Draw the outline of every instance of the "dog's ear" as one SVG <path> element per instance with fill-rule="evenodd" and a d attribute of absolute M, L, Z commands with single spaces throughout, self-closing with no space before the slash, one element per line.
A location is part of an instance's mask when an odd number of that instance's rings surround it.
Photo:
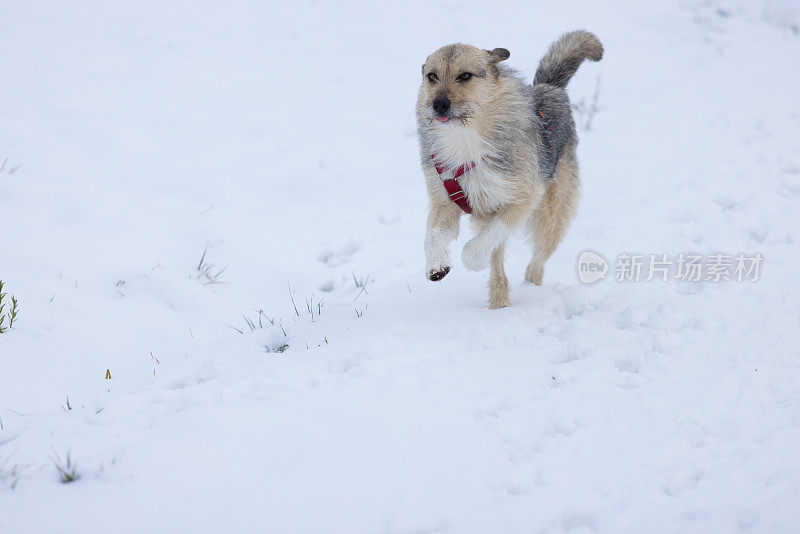
<path fill-rule="evenodd" d="M 507 49 L 503 48 L 496 48 L 490 51 L 488 50 L 485 51 L 490 55 L 490 62 L 493 64 L 506 60 L 510 57 L 510 53 Z"/>

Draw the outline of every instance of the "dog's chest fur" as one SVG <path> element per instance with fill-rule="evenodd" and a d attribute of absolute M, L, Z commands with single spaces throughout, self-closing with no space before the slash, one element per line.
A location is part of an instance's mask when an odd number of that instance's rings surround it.
<path fill-rule="evenodd" d="M 436 159 L 450 169 L 441 175 L 442 180 L 452 177 L 452 170 L 471 162 L 475 162 L 475 167 L 457 178 L 464 190 L 475 213 L 481 215 L 490 214 L 514 199 L 515 186 L 506 174 L 486 163 L 483 158 L 491 153 L 491 147 L 475 129 L 467 127 L 452 127 L 456 125 L 442 125 L 435 133 L 433 145 Z"/>

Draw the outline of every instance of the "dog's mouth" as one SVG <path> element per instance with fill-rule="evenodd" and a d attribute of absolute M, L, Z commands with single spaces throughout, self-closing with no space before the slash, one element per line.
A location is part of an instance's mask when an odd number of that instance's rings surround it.
<path fill-rule="evenodd" d="M 428 119 L 432 122 L 434 120 L 440 123 L 457 122 L 464 124 L 471 118 L 471 115 L 466 113 L 461 115 L 442 115 L 434 114 Z"/>

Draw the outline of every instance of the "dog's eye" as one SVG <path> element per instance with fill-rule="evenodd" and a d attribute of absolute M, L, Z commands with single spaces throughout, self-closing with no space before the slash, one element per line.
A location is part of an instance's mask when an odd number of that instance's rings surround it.
<path fill-rule="evenodd" d="M 469 80 L 473 75 L 473 74 L 468 72 L 464 72 L 459 75 L 456 79 L 460 82 L 465 82 Z"/>
<path fill-rule="evenodd" d="M 436 74 L 434 73 L 429 73 L 427 76 L 428 81 L 432 84 L 436 83 L 437 80 L 438 82 L 438 78 Z"/>

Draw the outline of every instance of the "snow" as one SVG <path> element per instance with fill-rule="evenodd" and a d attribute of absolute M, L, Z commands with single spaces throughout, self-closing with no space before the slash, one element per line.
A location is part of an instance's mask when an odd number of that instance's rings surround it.
<path fill-rule="evenodd" d="M 566 532 L 794 532 L 800 517 L 800 319 L 797 236 L 800 220 L 799 12 L 792 1 L 640 3 L 420 2 L 393 3 L 233 2 L 40 3 L 9 0 L 0 5 L 0 165 L 0 278 L 21 303 L 18 323 L 0 338 L 0 533 L 178 532 L 407 533 Z M 522 283 L 530 247 L 519 238 L 507 248 L 512 307 L 487 310 L 487 272 L 469 273 L 458 263 L 439 285 L 425 281 L 422 246 L 427 200 L 417 152 L 414 111 L 420 64 L 431 51 L 454 40 L 511 50 L 511 63 L 530 78 L 549 41 L 575 27 L 597 32 L 607 51 L 601 63 L 583 65 L 569 87 L 573 101 L 589 106 L 598 83 L 600 109 L 580 134 L 583 195 L 578 218 L 546 269 L 544 287 Z M 588 248 L 613 261 L 618 254 L 763 254 L 758 282 L 600 282 L 586 286 L 576 279 L 576 257 Z M 62 485 L 52 459 L 70 452 L 80 479 Z M 197 274 L 202 251 L 213 275 L 226 266 L 216 284 Z M 465 223 L 452 258 L 472 234 Z"/>

